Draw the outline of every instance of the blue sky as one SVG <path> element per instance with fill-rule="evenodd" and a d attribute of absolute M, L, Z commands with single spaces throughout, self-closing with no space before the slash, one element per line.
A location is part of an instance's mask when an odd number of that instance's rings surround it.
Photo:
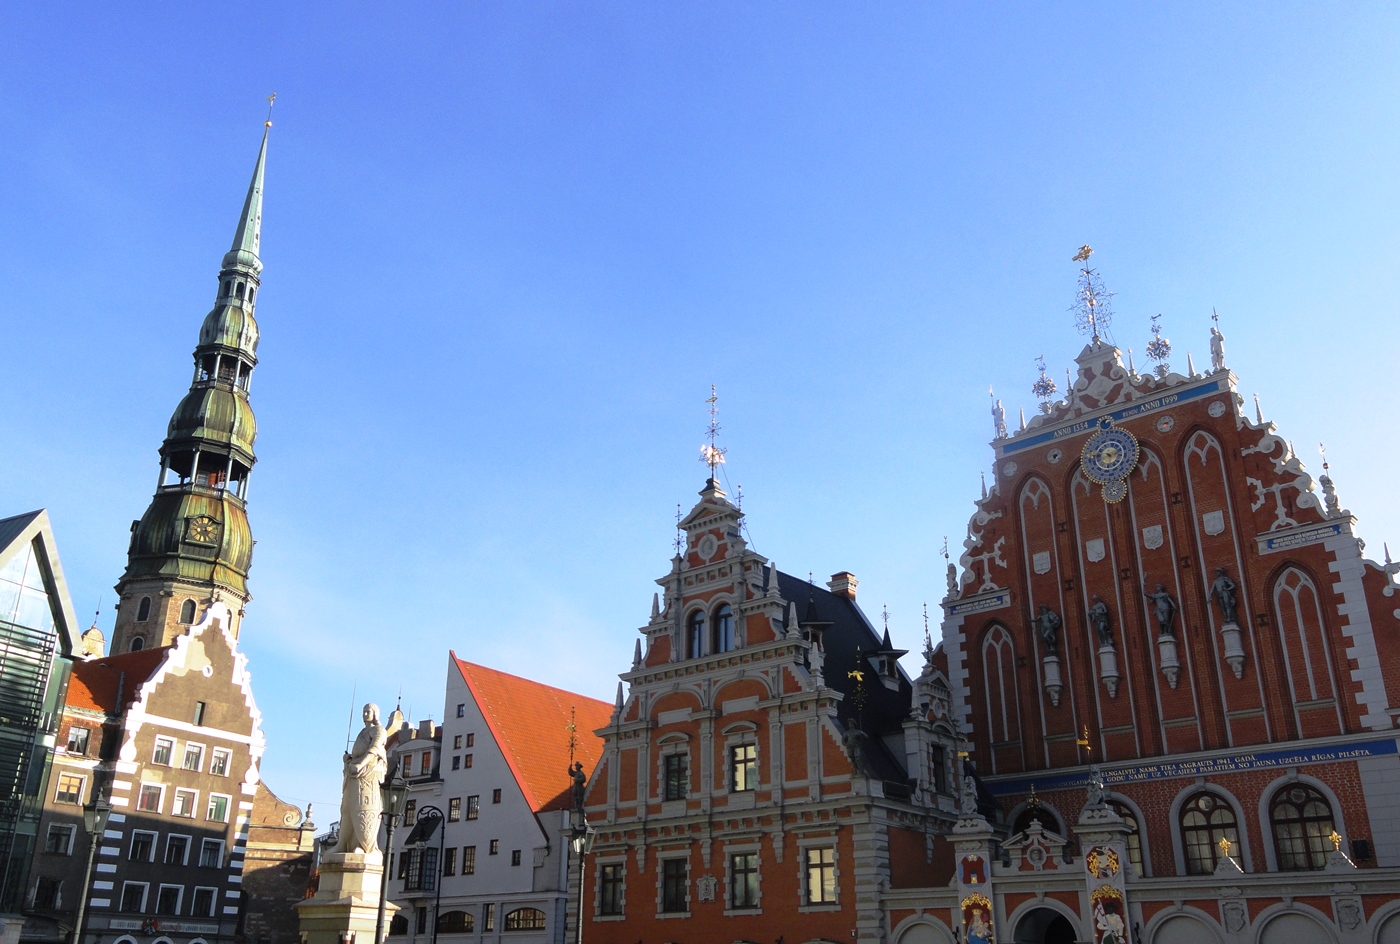
<path fill-rule="evenodd" d="M 959 545 L 991 450 L 987 389 L 1029 410 L 1037 354 L 1061 377 L 1083 343 L 1071 320 L 1075 249 L 1087 241 L 1117 307 L 1113 338 L 1140 353 L 1155 313 L 1179 352 L 1205 365 L 1211 306 L 1219 309 L 1231 366 L 1316 473 L 1318 440 L 1326 441 L 1339 491 L 1376 555 L 1400 525 L 1386 482 L 1399 456 L 1389 417 L 1396 347 L 1400 12 L 1386 4 L 775 4 L 267 4 L 54 8 L 13 4 L 0 11 L 0 115 L 10 139 L 0 153 L 0 514 L 49 508 L 78 611 L 108 626 L 129 529 L 153 491 L 164 424 L 190 381 L 190 355 L 248 182 L 268 93 L 279 92 L 267 172 L 260 361 L 252 389 L 260 430 L 249 508 L 257 546 L 244 640 L 269 741 L 264 777 L 287 800 L 316 803 L 321 826 L 333 819 L 351 692 L 440 719 L 447 652 L 609 700 L 669 559 L 676 505 L 694 502 L 709 383 L 718 384 L 729 483 L 742 483 L 754 546 L 790 573 L 854 571 L 867 614 L 888 605 L 894 638 L 917 650 L 922 604 L 942 597 L 942 536 Z"/>

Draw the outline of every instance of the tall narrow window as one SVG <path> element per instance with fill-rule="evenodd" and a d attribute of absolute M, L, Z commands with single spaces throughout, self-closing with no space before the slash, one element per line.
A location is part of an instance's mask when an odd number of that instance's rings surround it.
<path fill-rule="evenodd" d="M 806 896 L 808 904 L 828 904 L 836 901 L 834 854 L 834 847 L 807 848 L 805 852 Z"/>
<path fill-rule="evenodd" d="M 712 652 L 727 652 L 734 648 L 734 625 L 732 608 L 727 604 L 723 604 L 715 612 L 712 619 Z"/>
<path fill-rule="evenodd" d="M 138 605 L 136 617 L 136 621 L 141 622 L 145 622 L 149 620 L 151 608 L 151 598 L 147 597 L 142 597 Z"/>
<path fill-rule="evenodd" d="M 1237 820 L 1232 809 L 1223 799 L 1208 793 L 1198 793 L 1183 806 L 1180 824 L 1188 874 L 1211 874 L 1218 863 L 1222 851 L 1219 846 L 1222 839 L 1231 842 L 1232 855 L 1239 852 Z"/>
<path fill-rule="evenodd" d="M 462 875 L 472 875 L 475 873 L 476 851 L 475 845 L 462 847 Z"/>
<path fill-rule="evenodd" d="M 1137 876 L 1145 876 L 1141 832 L 1137 818 L 1130 808 L 1121 803 L 1109 801 L 1109 805 L 1120 815 L 1129 831 L 1124 838 L 1129 860 Z"/>
<path fill-rule="evenodd" d="M 448 822 L 455 822 L 459 821 L 461 817 L 461 797 L 454 797 L 449 799 Z"/>
<path fill-rule="evenodd" d="M 450 876 L 455 875 L 456 869 L 456 861 L 457 851 L 456 847 L 449 847 L 444 850 L 443 871 L 443 876 Z"/>
<path fill-rule="evenodd" d="M 701 657 L 704 653 L 704 614 L 699 610 L 690 615 L 687 622 L 686 641 L 686 657 L 692 659 Z"/>
<path fill-rule="evenodd" d="M 664 799 L 669 801 L 685 799 L 687 795 L 689 779 L 688 770 L 688 756 L 685 752 L 666 755 L 664 759 Z"/>
<path fill-rule="evenodd" d="M 662 911 L 669 913 L 682 913 L 688 911 L 688 862 L 684 859 L 668 859 L 662 861 Z"/>
<path fill-rule="evenodd" d="M 757 908 L 758 904 L 758 855 L 754 853 L 736 853 L 729 856 L 730 872 L 730 908 L 735 909 Z"/>
<path fill-rule="evenodd" d="M 180 622 L 184 624 L 191 624 L 195 622 L 196 608 L 196 602 L 192 599 L 186 599 L 182 605 L 180 616 Z"/>
<path fill-rule="evenodd" d="M 1314 788 L 1300 783 L 1281 789 L 1273 798 L 1270 808 L 1270 816 L 1279 868 L 1283 870 L 1316 870 L 1326 867 L 1328 853 L 1333 847 L 1329 838 L 1335 829 L 1332 811 L 1326 798 Z"/>
<path fill-rule="evenodd" d="M 624 867 L 622 863 L 610 863 L 599 866 L 599 886 L 600 892 L 599 911 L 600 915 L 623 915 L 623 883 Z"/>
<path fill-rule="evenodd" d="M 734 793 L 755 790 L 757 783 L 756 745 L 752 744 L 743 744 L 730 747 L 730 788 Z"/>
<path fill-rule="evenodd" d="M 206 709 L 206 702 L 197 700 L 193 714 L 193 725 L 200 726 L 204 725 L 204 720 Z"/>

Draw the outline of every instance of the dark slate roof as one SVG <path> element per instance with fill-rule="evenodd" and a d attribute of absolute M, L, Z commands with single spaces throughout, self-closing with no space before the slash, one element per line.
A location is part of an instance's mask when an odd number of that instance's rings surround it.
<path fill-rule="evenodd" d="M 8 547 L 36 518 L 43 514 L 42 510 L 0 519 L 0 548 Z"/>
<path fill-rule="evenodd" d="M 903 784 L 909 782 L 902 753 L 891 751 L 881 738 L 893 735 L 903 740 L 902 724 L 911 711 L 912 685 L 900 670 L 898 691 L 886 687 L 867 658 L 882 648 L 882 641 L 853 601 L 794 576 L 779 571 L 779 590 L 784 599 L 796 605 L 799 622 L 806 622 L 811 607 L 820 621 L 830 623 L 822 633 L 825 656 L 823 676 L 827 686 L 842 693 L 844 698 L 839 710 L 840 722 L 848 728 L 856 724 L 855 679 L 847 674 L 859 667 L 866 675 L 864 684 L 865 702 L 860 720 L 867 765 L 874 777 Z"/>

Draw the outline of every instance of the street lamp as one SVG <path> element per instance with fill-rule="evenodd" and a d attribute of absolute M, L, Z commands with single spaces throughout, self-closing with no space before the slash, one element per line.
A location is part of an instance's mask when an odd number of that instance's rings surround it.
<path fill-rule="evenodd" d="M 104 833 L 112 808 L 105 796 L 99 796 L 94 803 L 83 811 L 84 826 L 89 838 L 89 849 L 77 914 L 73 934 L 73 944 L 80 944 L 85 914 L 90 891 L 91 877 L 99 841 Z"/>
<path fill-rule="evenodd" d="M 381 817 L 386 829 L 386 836 L 379 902 L 374 943 L 381 944 L 383 939 L 390 861 L 392 857 L 392 840 L 394 829 L 404 812 L 409 785 L 399 776 L 397 766 L 393 766 L 389 771 L 380 788 L 382 803 Z"/>
<path fill-rule="evenodd" d="M 432 944 L 437 944 L 438 928 L 438 920 L 440 913 L 441 883 L 443 868 L 443 856 L 445 844 L 445 819 L 441 810 L 434 805 L 426 805 L 419 808 L 414 829 L 408 838 L 407 842 L 415 843 L 421 856 L 435 829 L 439 836 L 439 854 L 432 873 L 433 886 L 435 893 L 431 939 Z M 426 868 L 426 862 L 421 862 L 419 886 L 421 890 L 421 879 L 429 874 Z"/>
<path fill-rule="evenodd" d="M 576 931 L 576 944 L 582 944 L 582 933 L 584 914 L 585 857 L 591 851 L 597 831 L 587 823 L 586 816 L 581 809 L 575 809 L 570 841 L 570 847 L 578 859 L 579 865 L 577 926 Z"/>

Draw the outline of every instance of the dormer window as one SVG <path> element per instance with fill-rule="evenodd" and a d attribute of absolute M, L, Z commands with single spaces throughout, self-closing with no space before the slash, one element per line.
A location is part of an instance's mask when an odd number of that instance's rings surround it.
<path fill-rule="evenodd" d="M 685 647 L 686 657 L 692 659 L 703 656 L 705 618 L 702 611 L 694 611 L 687 620 L 686 640 Z"/>

